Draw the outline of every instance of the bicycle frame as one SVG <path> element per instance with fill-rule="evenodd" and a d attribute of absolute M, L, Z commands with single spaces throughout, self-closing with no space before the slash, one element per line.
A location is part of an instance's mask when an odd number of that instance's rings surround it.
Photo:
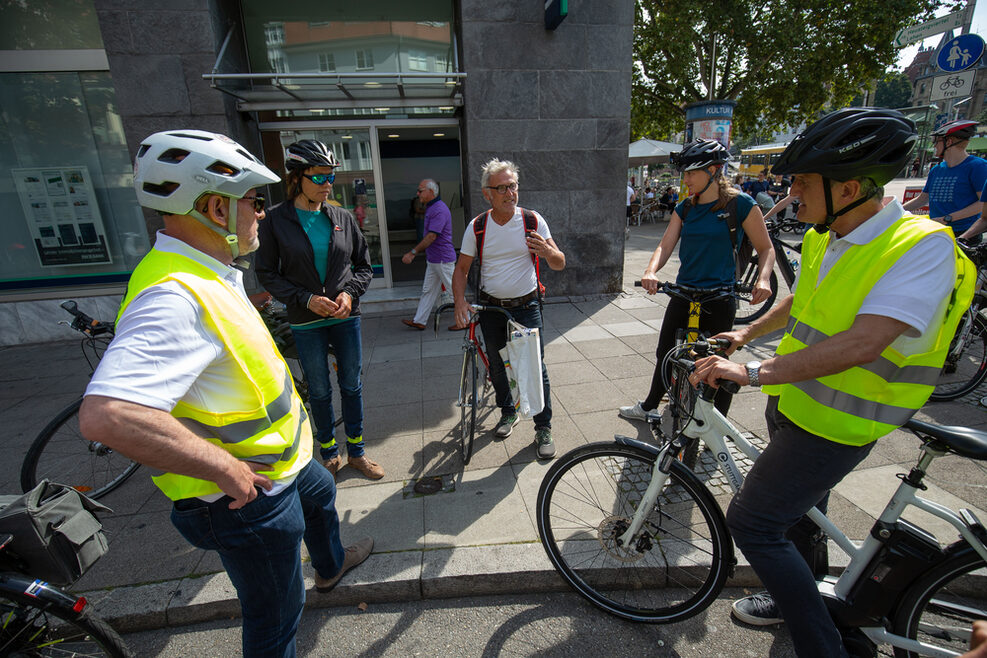
<path fill-rule="evenodd" d="M 694 439 L 701 439 L 712 452 L 717 465 L 736 494 L 745 480 L 724 439 L 729 438 L 743 454 L 755 461 L 761 452 L 744 437 L 736 427 L 720 414 L 705 396 L 698 394 L 692 417 L 682 431 L 682 435 Z M 820 586 L 820 593 L 845 601 L 867 567 L 884 544 L 871 533 L 859 545 L 851 540 L 816 507 L 806 514 L 851 558 L 849 563 L 835 583 L 823 581 Z M 961 516 L 941 504 L 919 497 L 917 486 L 903 478 L 878 519 L 878 523 L 893 524 L 900 519 L 903 512 L 909 505 L 925 511 L 951 524 L 977 553 L 987 562 L 987 547 Z M 626 532 L 618 538 L 621 545 L 631 545 L 643 526 L 647 515 L 667 482 L 673 456 L 681 450 L 680 439 L 668 442 L 661 448 L 648 486 Z M 882 626 L 859 628 L 872 641 L 931 656 L 946 658 L 955 655 L 923 643 L 893 634 Z M 924 472 L 932 460 L 947 454 L 924 444 L 917 468 Z"/>

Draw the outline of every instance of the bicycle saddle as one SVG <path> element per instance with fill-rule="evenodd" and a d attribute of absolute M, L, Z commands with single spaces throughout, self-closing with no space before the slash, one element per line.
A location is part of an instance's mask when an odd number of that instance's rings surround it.
<path fill-rule="evenodd" d="M 912 419 L 902 427 L 930 437 L 944 444 L 952 451 L 959 455 L 977 460 L 987 460 L 987 433 L 973 428 L 957 426 L 940 426 Z"/>

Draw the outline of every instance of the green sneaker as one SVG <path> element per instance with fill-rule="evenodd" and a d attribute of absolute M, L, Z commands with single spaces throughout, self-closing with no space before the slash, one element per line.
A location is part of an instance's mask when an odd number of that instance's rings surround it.
<path fill-rule="evenodd" d="M 535 433 L 535 440 L 537 447 L 537 455 L 539 459 L 550 459 L 555 457 L 556 453 L 556 449 L 552 437 L 550 428 L 536 428 Z"/>
<path fill-rule="evenodd" d="M 517 424 L 519 420 L 517 414 L 503 414 L 495 430 L 495 438 L 502 439 L 509 437 L 512 432 L 513 426 Z"/>

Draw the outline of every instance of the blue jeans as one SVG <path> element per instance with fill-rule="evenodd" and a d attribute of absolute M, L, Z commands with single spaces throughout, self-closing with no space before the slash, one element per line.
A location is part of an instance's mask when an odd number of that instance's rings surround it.
<path fill-rule="evenodd" d="M 501 312 L 480 312 L 479 322 L 484 340 L 484 350 L 489 360 L 489 372 L 496 395 L 496 404 L 501 410 L 502 415 L 511 415 L 515 413 L 505 366 L 499 352 L 507 343 L 507 319 Z M 535 300 L 519 308 L 505 309 L 516 322 L 528 328 L 543 328 L 540 302 Z M 542 411 L 532 417 L 536 428 L 550 428 L 552 415 L 549 380 L 544 360 L 544 345 L 543 338 L 539 332 L 540 343 L 543 356 L 542 363 L 542 376 L 545 405 Z"/>
<path fill-rule="evenodd" d="M 334 347 L 337 367 L 337 380 L 340 392 L 342 417 L 347 441 L 347 453 L 351 459 L 364 455 L 362 385 L 361 377 L 362 359 L 361 316 L 354 316 L 346 321 L 329 326 L 306 329 L 292 329 L 300 361 L 308 383 L 309 401 L 315 428 L 315 439 L 320 443 L 320 454 L 323 460 L 335 457 L 339 452 L 335 439 L 335 418 L 332 403 L 332 389 L 328 356 L 330 345 Z"/>
<path fill-rule="evenodd" d="M 336 575 L 343 566 L 344 550 L 340 540 L 338 516 L 334 504 L 336 493 L 334 479 L 321 464 L 310 461 L 285 490 L 274 496 L 259 494 L 252 502 L 240 509 L 231 510 L 228 506 L 232 499 L 226 496 L 210 504 L 195 498 L 175 501 L 171 516 L 174 525 L 187 541 L 198 548 L 217 551 L 238 595 L 243 617 L 242 648 L 244 657 L 263 656 L 295 657 L 295 636 L 305 600 L 299 543 L 304 538 L 313 566 L 320 575 L 327 578 Z"/>
<path fill-rule="evenodd" d="M 794 424 L 777 409 L 777 396 L 770 396 L 766 410 L 770 441 L 749 472 L 742 487 L 727 509 L 727 523 L 735 542 L 775 601 L 791 634 L 798 657 L 834 657 L 847 655 L 840 635 L 819 593 L 812 570 L 796 546 L 786 535 L 814 505 L 825 511 L 829 491 L 869 454 L 875 442 L 862 446 L 851 446 L 837 443 L 807 432 Z"/>

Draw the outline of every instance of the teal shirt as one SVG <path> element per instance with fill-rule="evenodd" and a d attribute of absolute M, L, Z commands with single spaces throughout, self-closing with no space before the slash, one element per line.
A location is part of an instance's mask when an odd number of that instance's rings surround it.
<path fill-rule="evenodd" d="M 308 211 L 296 207 L 295 209 L 300 223 L 309 239 L 313 249 L 314 261 L 320 280 L 325 280 L 330 248 L 332 243 L 333 231 L 332 223 L 326 215 L 320 211 Z M 311 329 L 328 326 L 348 321 L 350 319 L 324 318 L 307 323 L 289 325 L 294 329 Z"/>

